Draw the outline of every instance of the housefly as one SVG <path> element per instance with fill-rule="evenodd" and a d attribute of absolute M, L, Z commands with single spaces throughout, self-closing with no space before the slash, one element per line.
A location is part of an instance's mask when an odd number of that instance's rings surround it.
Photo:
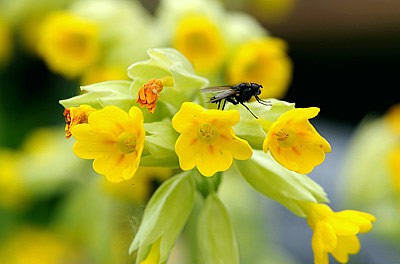
<path fill-rule="evenodd" d="M 214 103 L 218 104 L 218 109 L 221 109 L 221 103 L 222 105 L 222 110 L 224 110 L 227 101 L 235 105 L 239 104 L 243 105 L 257 120 L 257 117 L 244 103 L 249 101 L 253 96 L 261 105 L 271 106 L 271 103 L 267 101 L 263 101 L 259 96 L 263 87 L 262 85 L 254 83 L 247 83 L 243 82 L 233 86 L 229 85 L 220 86 L 203 88 L 201 91 L 203 93 L 217 93 L 212 98 L 211 96 L 209 103 Z"/>

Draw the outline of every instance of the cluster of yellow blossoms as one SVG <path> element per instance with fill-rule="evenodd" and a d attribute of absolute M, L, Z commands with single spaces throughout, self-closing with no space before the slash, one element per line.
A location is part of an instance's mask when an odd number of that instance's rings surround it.
<path fill-rule="evenodd" d="M 150 60 L 137 63 L 128 68 L 128 75 L 133 78 L 133 82 L 105 82 L 81 88 L 87 93 L 60 102 L 66 107 L 66 135 L 72 134 L 76 141 L 73 150 L 77 156 L 86 159 L 94 159 L 93 169 L 113 183 L 131 179 L 139 166 L 160 166 L 176 168 L 186 171 L 166 181 L 152 197 L 145 212 L 142 225 L 132 244 L 131 251 L 138 250 L 138 263 L 164 263 L 192 208 L 196 185 L 207 198 L 201 215 L 211 214 L 208 210 L 217 210 L 222 222 L 226 222 L 227 228 L 233 228 L 224 206 L 214 193 L 218 186 L 218 174 L 237 167 L 245 179 L 258 191 L 278 201 L 299 216 L 306 217 L 310 226 L 314 231 L 312 243 L 316 264 L 328 263 L 327 253 L 331 253 L 339 262 L 348 262 L 348 254 L 356 254 L 360 247 L 356 234 L 369 231 L 372 227 L 373 216 L 362 212 L 352 211 L 333 212 L 327 205 L 320 203 L 327 201 L 326 195 L 321 187 L 305 175 L 324 161 L 326 152 L 332 151 L 329 143 L 318 133 L 309 120 L 318 114 L 319 108 L 294 108 L 293 104 L 271 99 L 272 106 L 262 106 L 254 102 L 248 104 L 260 118 L 255 120 L 250 114 L 241 112 L 237 106 L 230 105 L 228 110 L 205 109 L 202 105 L 207 106 L 199 89 L 207 86 L 207 80 L 194 75 L 190 63 L 179 53 L 172 49 L 149 49 Z M 216 257 L 205 241 L 202 249 L 209 258 Z M 220 237 L 231 242 L 233 249 L 236 244 L 234 236 Z M 165 218 L 180 219 L 172 228 L 169 221 L 165 222 Z M 197 171 L 213 183 L 203 185 L 206 178 L 194 176 Z M 187 206 L 173 204 L 178 201 L 186 200 Z M 207 232 L 211 232 L 204 223 L 199 224 Z M 255 129 L 249 133 L 247 123 Z M 265 153 L 261 155 L 256 149 L 263 149 Z M 254 174 L 257 165 L 261 169 Z M 169 235 L 163 234 L 168 229 Z"/>

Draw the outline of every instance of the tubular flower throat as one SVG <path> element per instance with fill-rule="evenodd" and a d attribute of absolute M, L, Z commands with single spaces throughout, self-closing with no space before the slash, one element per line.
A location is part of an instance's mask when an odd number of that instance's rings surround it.
<path fill-rule="evenodd" d="M 206 16 L 186 16 L 179 22 L 173 42 L 173 47 L 183 53 L 193 64 L 196 71 L 202 74 L 206 74 L 216 72 L 221 67 L 225 57 L 225 51 L 226 49 L 223 36 L 219 28 Z"/>
<path fill-rule="evenodd" d="M 105 175 L 108 180 L 112 182 L 119 182 L 123 180 L 127 180 L 133 177 L 139 165 L 142 152 L 144 147 L 145 135 L 143 124 L 143 115 L 139 108 L 133 106 L 128 113 L 115 106 L 106 106 L 106 107 L 91 114 L 88 118 L 88 123 L 76 125 L 72 129 L 72 134 L 77 141 L 73 148 L 74 152 L 78 157 L 86 159 L 94 159 L 93 166 L 94 170 L 100 174 Z"/>
<path fill-rule="evenodd" d="M 40 29 L 37 50 L 52 71 L 62 74 L 67 77 L 74 78 L 80 75 L 95 63 L 100 55 L 100 50 L 98 25 L 93 22 L 76 16 L 67 12 L 55 12 L 46 17 Z"/>
<path fill-rule="evenodd" d="M 65 118 L 66 125 L 65 128 L 66 138 L 70 138 L 72 134 L 71 131 L 72 129 L 75 125 L 88 123 L 88 116 L 93 112 L 97 110 L 88 105 L 82 105 L 78 107 L 70 107 L 69 109 L 65 109 L 63 114 Z"/>
<path fill-rule="evenodd" d="M 252 155 L 252 150 L 248 142 L 235 136 L 232 126 L 236 124 L 240 118 L 239 113 L 235 110 L 226 111 L 212 110 L 206 110 L 197 104 L 185 102 L 180 109 L 172 119 L 172 125 L 175 130 L 181 134 L 177 140 L 175 146 L 175 150 L 179 158 L 180 167 L 184 170 L 189 170 L 196 166 L 201 174 L 205 176 L 211 176 L 220 171 L 225 171 L 229 169 L 234 158 L 240 160 L 244 160 L 249 159 Z"/>
<path fill-rule="evenodd" d="M 144 260 L 139 263 L 141 264 L 159 264 L 160 258 L 160 245 L 161 239 L 158 239 L 157 241 L 152 244 L 149 252 L 147 256 Z"/>
<path fill-rule="evenodd" d="M 165 77 L 167 78 L 159 79 L 152 79 L 145 83 L 139 91 L 138 93 L 136 102 L 139 103 L 141 107 L 146 107 L 150 113 L 154 113 L 154 112 L 156 108 L 156 104 L 164 87 L 165 86 L 169 86 L 173 85 L 173 81 L 172 77 Z"/>
<path fill-rule="evenodd" d="M 240 46 L 228 65 L 227 72 L 227 78 L 229 83 L 234 84 L 245 81 L 248 82 L 255 82 L 263 85 L 267 89 L 263 89 L 260 98 L 282 98 L 285 94 L 290 81 L 292 69 L 292 64 L 290 59 L 286 53 L 286 43 L 280 39 L 267 37 L 262 39 L 252 40 Z"/>
<path fill-rule="evenodd" d="M 309 212 L 307 220 L 310 227 L 313 231 L 312 243 L 312 247 L 314 254 L 314 264 L 328 264 L 329 262 L 328 253 L 331 253 L 336 260 L 341 263 L 348 263 L 348 254 L 357 254 L 360 249 L 360 242 L 356 235 L 359 233 L 366 233 L 372 229 L 372 222 L 376 220 L 374 216 L 370 214 L 358 211 L 350 210 L 346 210 L 338 212 L 333 212 L 326 204 L 313 204 L 309 203 Z"/>
<path fill-rule="evenodd" d="M 330 152 L 331 148 L 329 144 L 316 130 L 307 119 L 315 117 L 319 113 L 319 108 L 312 107 L 310 108 L 301 108 L 293 109 L 283 114 L 272 124 L 264 141 L 263 146 L 264 152 L 270 151 L 275 160 L 288 169 L 302 174 L 306 174 L 312 171 L 314 167 L 322 163 L 325 158 L 325 152 Z"/>

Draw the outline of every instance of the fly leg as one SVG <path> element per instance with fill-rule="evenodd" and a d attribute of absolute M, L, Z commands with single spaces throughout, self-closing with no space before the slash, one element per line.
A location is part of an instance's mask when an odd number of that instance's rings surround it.
<path fill-rule="evenodd" d="M 218 111 L 220 109 L 221 103 L 222 100 L 218 101 Z M 222 109 L 223 111 L 223 108 Z"/>
<path fill-rule="evenodd" d="M 254 118 L 258 119 L 258 117 L 246 106 L 243 102 L 239 103 L 244 106 L 253 116 Z"/>
<path fill-rule="evenodd" d="M 255 96 L 255 97 L 257 101 L 258 102 L 263 105 L 268 106 L 272 106 L 271 102 L 269 101 L 265 101 L 260 98 L 256 95 Z"/>
<path fill-rule="evenodd" d="M 225 105 L 227 100 L 225 98 L 222 108 L 223 111 L 225 107 Z"/>
<path fill-rule="evenodd" d="M 235 105 L 237 105 L 239 102 L 235 99 L 237 98 L 232 97 L 234 98 L 228 97 L 227 96 L 226 100 L 231 103 Z"/>

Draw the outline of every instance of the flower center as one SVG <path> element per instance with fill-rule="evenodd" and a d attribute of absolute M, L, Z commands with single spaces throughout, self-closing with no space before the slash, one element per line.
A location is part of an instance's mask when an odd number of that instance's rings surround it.
<path fill-rule="evenodd" d="M 209 144 L 210 144 L 216 141 L 219 136 L 219 132 L 215 129 L 215 127 L 209 124 L 203 124 L 198 131 L 198 139 L 202 142 Z"/>
<path fill-rule="evenodd" d="M 290 127 L 286 127 L 281 129 L 275 134 L 277 142 L 278 142 L 279 146 L 284 147 L 292 147 L 295 143 L 297 139 L 297 136 L 295 130 Z"/>
<path fill-rule="evenodd" d="M 125 154 L 128 154 L 133 152 L 137 150 L 136 149 L 137 138 L 135 134 L 127 132 L 122 132 L 118 137 L 117 141 L 117 145 L 120 151 Z"/>

